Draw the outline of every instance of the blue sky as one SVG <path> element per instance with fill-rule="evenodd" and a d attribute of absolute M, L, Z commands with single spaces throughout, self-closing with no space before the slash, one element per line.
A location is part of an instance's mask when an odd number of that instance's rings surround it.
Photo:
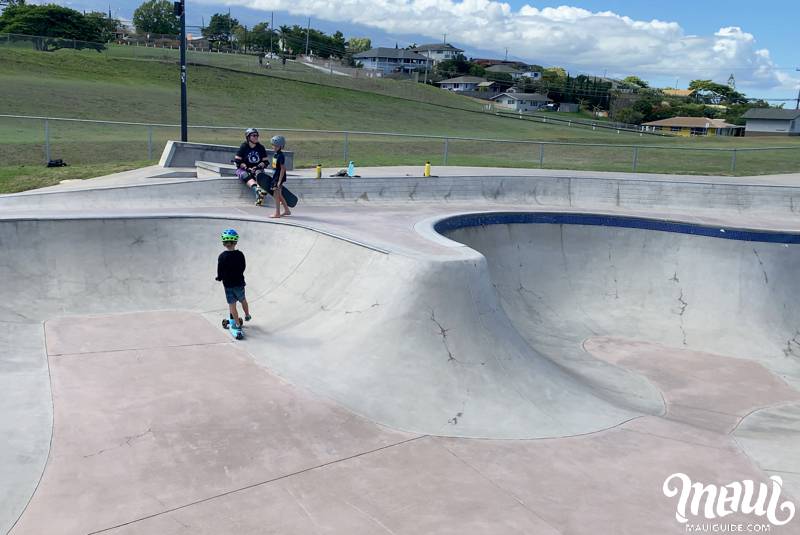
<path fill-rule="evenodd" d="M 348 36 L 368 36 L 376 47 L 440 41 L 446 31 L 448 41 L 465 50 L 468 56 L 503 57 L 507 47 L 509 57 L 549 66 L 563 66 L 571 72 L 613 76 L 638 75 L 658 86 L 686 86 L 691 79 L 708 78 L 724 84 L 733 72 L 739 89 L 752 97 L 792 98 L 797 95 L 800 61 L 796 51 L 796 21 L 800 11 L 798 0 L 766 0 L 760 3 L 737 0 L 673 0 L 658 2 L 647 0 L 567 0 L 559 2 L 472 0 L 266 0 L 189 0 L 187 10 L 188 24 L 198 25 L 214 13 L 230 11 L 241 23 L 249 25 L 269 20 L 270 11 L 275 11 L 275 24 L 303 24 L 310 15 L 314 27 L 330 33 L 338 29 Z M 141 0 L 124 0 L 110 3 L 114 14 L 128 19 Z M 72 0 L 62 3 L 78 9 L 108 10 L 108 0 Z"/>

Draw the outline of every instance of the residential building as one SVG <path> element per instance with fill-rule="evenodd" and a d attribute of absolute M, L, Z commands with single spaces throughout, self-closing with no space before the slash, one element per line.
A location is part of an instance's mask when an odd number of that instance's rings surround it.
<path fill-rule="evenodd" d="M 545 95 L 534 93 L 506 92 L 495 96 L 490 99 L 499 106 L 511 109 L 518 112 L 535 111 L 543 108 L 549 103 L 553 101 Z"/>
<path fill-rule="evenodd" d="M 484 78 L 473 76 L 462 76 L 444 80 L 436 83 L 440 86 L 440 88 L 452 91 L 476 91 L 481 83 L 487 82 L 488 81 Z"/>
<path fill-rule="evenodd" d="M 528 67 L 525 63 L 517 61 L 511 61 L 495 59 L 479 58 L 473 58 L 469 61 L 483 67 L 489 67 L 495 65 L 508 65 L 516 68 L 519 70 L 527 69 Z"/>
<path fill-rule="evenodd" d="M 391 48 L 384 48 L 380 47 L 356 54 L 353 57 L 355 61 L 360 62 L 365 70 L 381 71 L 384 74 L 389 74 L 397 72 L 409 73 L 415 71 L 419 71 L 431 68 L 433 62 L 427 57 L 407 49 Z"/>
<path fill-rule="evenodd" d="M 442 43 L 440 44 L 426 44 L 413 47 L 411 50 L 432 60 L 434 64 L 438 63 L 442 61 L 451 60 L 455 59 L 458 55 L 464 52 L 463 50 L 455 47 L 447 43 Z"/>
<path fill-rule="evenodd" d="M 656 132 L 661 131 L 683 136 L 739 136 L 743 135 L 744 127 L 730 124 L 721 119 L 711 119 L 704 117 L 674 117 L 666 119 L 644 123 L 642 125 L 648 131 L 652 131 Z"/>
<path fill-rule="evenodd" d="M 742 116 L 746 121 L 746 126 L 745 135 L 750 136 L 787 135 L 800 135 L 800 110 L 789 110 L 773 108 L 751 108 Z"/>
<path fill-rule="evenodd" d="M 541 73 L 536 71 L 524 70 L 508 64 L 496 64 L 485 68 L 487 73 L 496 73 L 509 74 L 514 82 L 522 78 L 529 78 L 533 80 L 537 80 L 541 79 Z"/>
<path fill-rule="evenodd" d="M 507 74 L 511 76 L 512 80 L 516 80 L 520 78 L 522 73 L 514 66 L 506 64 L 495 64 L 485 68 L 486 72 L 492 74 Z"/>

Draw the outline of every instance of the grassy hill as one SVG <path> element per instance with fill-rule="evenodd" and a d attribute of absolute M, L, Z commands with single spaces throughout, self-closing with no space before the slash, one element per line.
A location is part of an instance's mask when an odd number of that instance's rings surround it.
<path fill-rule="evenodd" d="M 298 166 L 343 166 L 345 143 L 343 134 L 295 132 L 286 129 L 340 130 L 551 142 L 627 145 L 661 145 L 699 148 L 786 145 L 800 146 L 797 140 L 709 139 L 662 138 L 573 127 L 496 116 L 482 111 L 482 103 L 424 85 L 407 82 L 346 79 L 313 72 L 303 65 L 290 65 L 285 72 L 260 72 L 254 57 L 196 53 L 188 58 L 196 63 L 188 68 L 189 124 L 232 128 L 191 128 L 189 140 L 231 144 L 241 143 L 241 127 L 252 125 L 287 136 Z M 0 47 L 0 85 L 3 89 L 0 114 L 42 116 L 174 125 L 180 121 L 177 51 L 116 47 L 105 53 L 68 50 L 46 53 L 20 48 Z M 157 160 L 165 140 L 180 138 L 177 127 L 153 127 L 154 154 L 148 159 L 148 127 L 49 121 L 51 157 L 64 159 L 72 166 L 58 172 L 60 178 L 83 177 Z M 0 118 L 0 190 L 19 189 L 28 183 L 42 184 L 57 173 L 43 168 L 44 121 Z M 361 165 L 443 163 L 444 140 L 350 134 L 347 141 L 348 157 Z M 539 167 L 540 145 L 450 140 L 448 144 L 448 164 Z M 583 147 L 545 145 L 545 167 L 630 171 L 633 148 Z M 687 173 L 719 173 L 725 171 L 730 154 L 641 149 L 638 154 L 640 171 Z M 770 152 L 737 155 L 737 173 L 777 172 L 800 169 L 797 151 Z M 321 84 L 335 80 L 341 87 Z"/>

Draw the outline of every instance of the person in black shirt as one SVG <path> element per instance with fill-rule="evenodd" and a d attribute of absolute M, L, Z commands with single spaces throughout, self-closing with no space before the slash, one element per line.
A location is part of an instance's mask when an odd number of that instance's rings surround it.
<path fill-rule="evenodd" d="M 243 323 L 238 313 L 237 302 L 241 302 L 245 316 L 244 321 L 251 321 L 248 302 L 245 297 L 245 284 L 244 273 L 246 266 L 246 262 L 244 254 L 236 248 L 239 236 L 235 229 L 228 229 L 222 232 L 221 239 L 226 250 L 221 253 L 218 258 L 217 275 L 216 280 L 222 282 L 225 290 L 226 300 L 228 304 L 231 317 L 240 328 Z"/>
<path fill-rule="evenodd" d="M 252 189 L 256 196 L 256 205 L 262 205 L 267 192 L 259 186 L 259 179 L 266 179 L 266 174 L 264 170 L 268 164 L 268 155 L 266 149 L 259 141 L 259 133 L 257 129 L 253 128 L 248 128 L 245 132 L 246 141 L 241 145 L 234 158 L 234 161 L 237 167 L 236 173 L 239 178 L 246 183 L 248 187 Z"/>
<path fill-rule="evenodd" d="M 274 172 L 270 186 L 275 202 L 275 213 L 269 217 L 274 218 L 279 218 L 284 216 L 292 215 L 288 205 L 283 197 L 281 188 L 286 179 L 285 160 L 285 156 L 282 151 L 286 142 L 284 137 L 280 135 L 272 136 L 270 141 L 272 145 L 274 152 L 272 160 L 272 165 Z M 284 213 L 280 212 L 281 204 L 284 208 Z"/>

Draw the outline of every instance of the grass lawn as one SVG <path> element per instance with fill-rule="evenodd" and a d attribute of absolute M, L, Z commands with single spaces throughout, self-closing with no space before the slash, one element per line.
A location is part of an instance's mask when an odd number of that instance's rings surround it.
<path fill-rule="evenodd" d="M 39 165 L 0 166 L 0 193 L 14 193 L 54 185 L 63 180 L 86 179 L 115 173 L 149 165 L 147 161 L 136 161 L 121 163 L 89 164 L 73 167 L 49 168 Z"/>
<path fill-rule="evenodd" d="M 358 165 L 422 164 L 426 159 L 439 166 L 444 162 L 444 140 L 357 135 L 333 134 L 314 132 L 292 132 L 285 129 L 344 130 L 480 138 L 488 141 L 448 141 L 448 165 L 483 165 L 517 167 L 539 167 L 539 142 L 610 144 L 618 147 L 585 147 L 545 145 L 544 167 L 620 171 L 632 170 L 633 148 L 619 145 L 660 146 L 691 148 L 731 148 L 789 146 L 798 150 L 738 153 L 736 174 L 800 172 L 800 138 L 685 138 L 648 136 L 544 122 L 540 119 L 505 117 L 483 112 L 479 102 L 420 84 L 330 76 L 290 62 L 282 76 L 261 73 L 255 57 L 192 52 L 188 59 L 201 64 L 188 69 L 189 126 L 216 125 L 236 128 L 191 128 L 189 140 L 237 145 L 242 141 L 241 128 L 254 124 L 268 133 L 285 133 L 299 168 L 321 163 L 326 167 L 342 167 L 346 155 Z M 3 88 L 0 114 L 78 118 L 142 123 L 177 124 L 180 120 L 177 51 L 139 47 L 113 47 L 107 52 L 61 50 L 51 53 L 0 46 L 0 84 Z M 110 166 L 118 165 L 120 170 L 157 162 L 166 140 L 179 138 L 178 128 L 116 125 L 49 121 L 50 158 L 63 158 L 71 167 L 45 171 L 45 126 L 42 120 L 0 118 L 0 191 L 9 192 L 43 185 L 51 177 L 76 178 L 109 173 Z M 637 170 L 645 172 L 729 174 L 732 154 L 643 148 L 639 150 Z M 525 140 L 526 144 L 499 144 L 488 139 Z M 334 79 L 345 88 L 320 84 Z"/>

